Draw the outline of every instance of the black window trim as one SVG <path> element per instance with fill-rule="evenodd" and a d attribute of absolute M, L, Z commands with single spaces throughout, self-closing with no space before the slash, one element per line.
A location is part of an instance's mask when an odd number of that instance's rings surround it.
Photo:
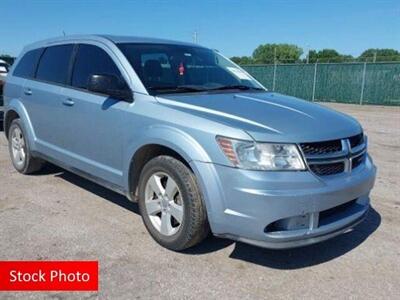
<path fill-rule="evenodd" d="M 40 80 L 36 78 L 37 73 L 39 65 L 43 55 L 47 49 L 49 47 L 43 47 L 42 49 L 41 47 L 41 52 L 37 61 L 36 64 L 33 76 L 33 80 L 34 79 L 38 81 L 40 81 Z"/>
<path fill-rule="evenodd" d="M 71 57 L 70 62 L 68 69 L 67 81 L 66 85 L 69 87 L 72 87 L 72 78 L 75 65 L 77 56 L 79 50 L 80 44 L 78 43 L 77 42 L 74 46 Z"/>

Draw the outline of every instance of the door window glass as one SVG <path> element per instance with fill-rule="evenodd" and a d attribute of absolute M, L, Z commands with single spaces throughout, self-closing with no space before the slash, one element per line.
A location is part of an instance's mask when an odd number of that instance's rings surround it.
<path fill-rule="evenodd" d="M 40 60 L 37 72 L 36 78 L 40 80 L 57 83 L 64 84 L 67 82 L 69 66 L 71 56 L 73 48 L 73 45 L 62 45 L 58 46 L 47 47 Z"/>
<path fill-rule="evenodd" d="M 112 75 L 116 77 L 122 81 L 122 77 L 120 71 L 111 58 L 104 50 L 94 45 L 89 45 L 83 44 L 79 46 L 77 55 L 75 61 L 73 70 L 72 81 L 72 86 L 83 89 L 87 89 L 88 82 L 90 75 Z"/>

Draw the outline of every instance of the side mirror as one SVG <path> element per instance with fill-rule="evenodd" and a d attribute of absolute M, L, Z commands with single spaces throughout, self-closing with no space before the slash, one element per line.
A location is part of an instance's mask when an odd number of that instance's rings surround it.
<path fill-rule="evenodd" d="M 125 83 L 120 80 L 120 79 L 113 75 L 105 74 L 93 74 L 89 77 L 88 84 L 88 90 L 93 92 L 98 93 L 104 94 L 116 99 L 121 100 L 128 102 L 133 102 L 133 94 L 131 90 L 127 87 Z"/>

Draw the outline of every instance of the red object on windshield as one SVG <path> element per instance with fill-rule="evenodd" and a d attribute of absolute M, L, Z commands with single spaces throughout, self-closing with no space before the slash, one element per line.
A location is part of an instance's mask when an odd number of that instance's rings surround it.
<path fill-rule="evenodd" d="M 183 63 L 180 63 L 178 70 L 179 71 L 179 75 L 182 75 L 180 76 L 184 75 L 184 73 L 185 69 Z"/>

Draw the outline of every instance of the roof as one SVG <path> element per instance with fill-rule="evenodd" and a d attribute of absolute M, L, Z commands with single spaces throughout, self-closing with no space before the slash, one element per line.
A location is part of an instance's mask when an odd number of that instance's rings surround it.
<path fill-rule="evenodd" d="M 152 38 L 148 37 L 126 36 L 107 35 L 97 34 L 93 35 L 70 35 L 57 37 L 44 40 L 36 42 L 25 47 L 25 51 L 33 48 L 44 47 L 51 44 L 60 43 L 71 41 L 77 42 L 76 41 L 93 40 L 102 42 L 107 43 L 147 43 L 162 44 L 181 45 L 197 47 L 203 47 L 193 43 L 176 41 L 164 39 Z"/>
<path fill-rule="evenodd" d="M 98 35 L 98 36 L 106 38 L 110 40 L 115 43 L 145 43 L 166 44 L 183 45 L 194 46 L 199 47 L 200 45 L 192 43 L 165 39 L 147 37 L 127 36 L 105 35 Z"/>

